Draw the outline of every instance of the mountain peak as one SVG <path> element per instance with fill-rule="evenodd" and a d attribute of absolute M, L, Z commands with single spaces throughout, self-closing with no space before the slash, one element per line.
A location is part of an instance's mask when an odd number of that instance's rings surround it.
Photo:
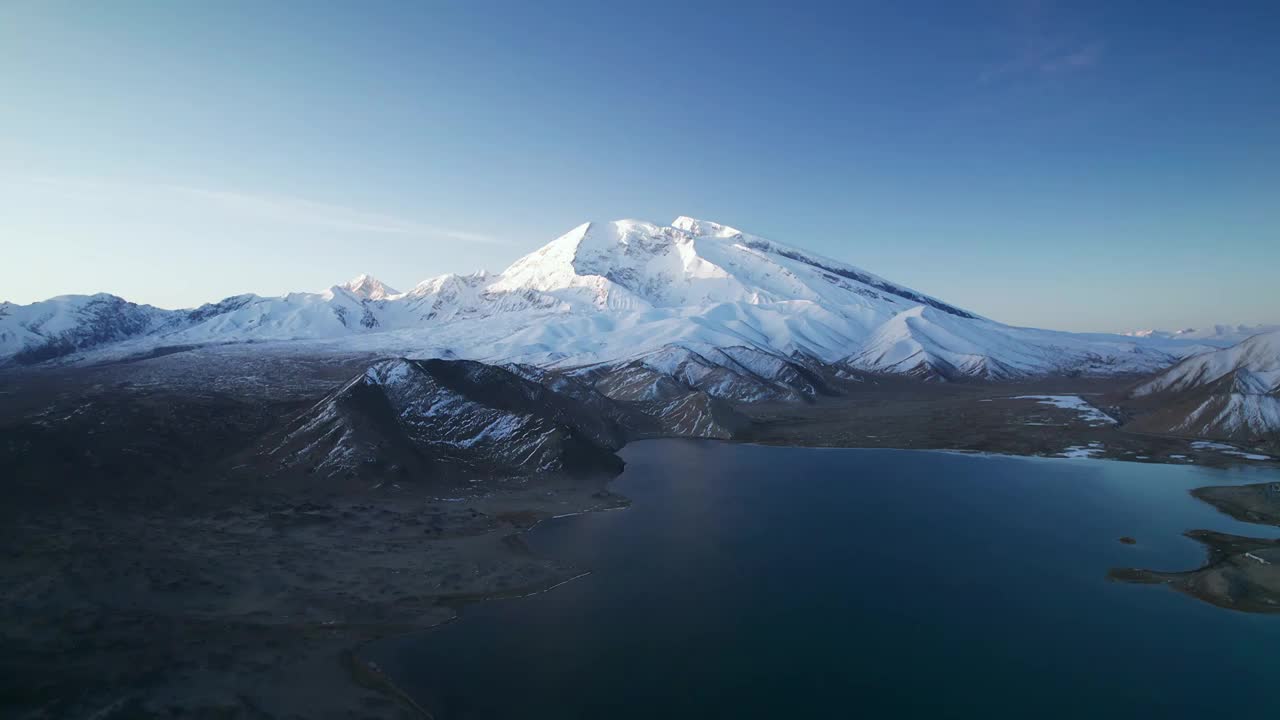
<path fill-rule="evenodd" d="M 678 229 L 699 237 L 731 237 L 744 234 L 740 230 L 717 222 L 697 219 L 687 216 L 679 216 L 672 222 L 671 227 Z"/>
<path fill-rule="evenodd" d="M 370 275 L 362 273 L 340 287 L 360 297 L 372 300 L 381 300 L 393 295 L 399 295 L 399 291 L 386 285 Z"/>
<path fill-rule="evenodd" d="M 704 306 L 717 303 L 772 304 L 792 300 L 850 309 L 845 317 L 863 325 L 865 312 L 873 306 L 892 314 L 921 303 L 960 317 L 976 319 L 974 315 L 841 262 L 761 238 L 720 223 L 680 215 L 670 226 L 630 219 L 584 223 L 512 264 L 489 289 L 500 292 L 532 290 L 556 294 L 559 299 L 615 309 Z"/>

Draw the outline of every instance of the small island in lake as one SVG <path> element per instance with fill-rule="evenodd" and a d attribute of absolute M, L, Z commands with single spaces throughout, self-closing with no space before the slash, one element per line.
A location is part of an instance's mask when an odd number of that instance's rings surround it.
<path fill-rule="evenodd" d="M 1187 536 L 1205 545 L 1209 552 L 1206 565 L 1191 571 L 1171 572 L 1132 568 L 1114 568 L 1107 574 L 1110 579 L 1124 582 L 1157 584 L 1164 583 L 1177 590 L 1219 607 L 1247 612 L 1280 613 L 1280 540 L 1253 538 L 1202 529 L 1186 532 Z M 1280 526 L 1280 483 L 1271 482 L 1250 485 L 1201 487 L 1192 491 L 1192 495 L 1238 520 L 1254 523 Z"/>

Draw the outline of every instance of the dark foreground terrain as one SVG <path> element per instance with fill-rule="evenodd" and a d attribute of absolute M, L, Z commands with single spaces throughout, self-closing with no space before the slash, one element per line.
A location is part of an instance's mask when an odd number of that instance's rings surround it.
<path fill-rule="evenodd" d="M 140 507 L 105 499 L 17 505 L 6 519 L 0 602 L 3 606 L 0 704 L 6 717 L 166 717 L 172 714 L 218 717 L 414 716 L 376 671 L 359 659 L 358 649 L 370 639 L 427 627 L 451 618 L 459 603 L 484 597 L 535 593 L 581 572 L 527 552 L 518 533 L 539 520 L 558 514 L 619 506 L 624 501 L 603 490 L 603 481 L 540 478 L 536 484 L 515 480 L 501 486 L 477 486 L 456 500 L 409 488 L 326 497 L 318 493 L 286 496 L 250 492 L 235 502 L 214 494 Z"/>
<path fill-rule="evenodd" d="M 368 358 L 272 359 L 258 364 L 180 363 L 164 356 L 141 363 L 8 375 L 0 389 L 0 453 L 5 501 L 0 507 L 3 553 L 0 558 L 0 716 L 33 718 L 236 717 L 417 717 L 423 714 L 358 654 L 369 640 L 434 625 L 453 617 L 460 603 L 537 592 L 579 574 L 579 570 L 530 554 L 518 534 L 545 517 L 625 505 L 604 487 L 615 472 L 480 475 L 440 465 L 430 477 L 404 477 L 381 468 L 335 475 L 281 469 L 267 450 L 283 429 L 370 362 Z"/>
<path fill-rule="evenodd" d="M 671 435 L 812 446 L 929 448 L 1220 465 L 1271 464 L 1179 438 L 1126 433 L 1123 381 L 1056 380 L 1025 384 L 933 384 L 862 377 L 806 402 L 731 404 L 691 391 L 654 401 L 616 401 L 593 388 L 573 379 L 503 371 L 508 393 L 476 393 L 458 379 L 464 365 L 434 370 L 413 382 L 449 398 L 447 417 L 469 419 L 442 429 L 419 421 L 412 399 L 382 377 L 362 388 L 357 405 L 342 393 L 376 358 L 356 355 L 318 358 L 212 349 L 185 349 L 128 362 L 87 368 L 11 370 L 0 374 L 0 467 L 5 501 L 0 508 L 0 643 L 0 715 L 7 717 L 415 717 L 424 714 L 359 653 L 370 640 L 446 622 L 464 602 L 538 592 L 587 571 L 530 554 L 519 534 L 543 518 L 625 505 L 605 487 L 618 468 L 600 460 L 627 439 Z M 485 440 L 495 427 L 515 427 L 513 441 L 497 442 L 504 472 L 486 472 Z M 529 442 L 547 471 L 521 472 L 510 442 Z M 1104 416 L 1043 400 L 1041 396 L 1080 397 Z M 369 434 L 370 418 L 384 418 L 385 435 Z M 380 463 L 380 448 L 394 448 L 397 464 Z M 359 445 L 343 444 L 357 430 Z"/>

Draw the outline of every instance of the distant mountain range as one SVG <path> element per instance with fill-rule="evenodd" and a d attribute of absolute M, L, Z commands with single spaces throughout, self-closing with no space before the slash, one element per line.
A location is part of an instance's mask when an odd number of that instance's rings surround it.
<path fill-rule="evenodd" d="M 743 392 L 785 394 L 801 390 L 772 376 L 817 364 L 832 372 L 906 375 L 928 379 L 1007 379 L 1050 374 L 1108 375 L 1155 372 L 1187 357 L 1235 342 L 1228 334 L 1135 336 L 1070 333 L 1008 326 L 844 263 L 711 222 L 681 217 L 668 226 L 630 220 L 582 224 L 497 274 L 441 275 L 402 293 L 366 275 L 319 293 L 292 293 L 281 297 L 237 296 L 183 311 L 134 304 L 112 295 L 64 296 L 28 305 L 0 304 L 0 362 L 21 364 L 95 362 L 161 352 L 170 347 L 255 342 L 254 351 L 355 351 L 420 358 L 456 358 L 554 368 L 636 365 L 668 375 L 683 367 L 689 382 L 704 384 L 709 373 L 727 380 L 713 390 L 729 396 Z M 731 379 L 746 374 L 765 379 L 770 389 L 744 388 Z"/>
<path fill-rule="evenodd" d="M 1265 324 L 1253 325 L 1229 325 L 1220 324 L 1205 328 L 1187 328 L 1173 331 L 1157 330 L 1137 330 L 1124 333 L 1124 335 L 1132 337 L 1174 339 L 1238 343 L 1252 336 L 1280 329 L 1280 325 Z"/>

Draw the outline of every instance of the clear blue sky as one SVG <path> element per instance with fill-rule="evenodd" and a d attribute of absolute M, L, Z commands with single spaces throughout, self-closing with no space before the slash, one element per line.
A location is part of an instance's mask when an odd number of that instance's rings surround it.
<path fill-rule="evenodd" d="M 666 222 L 681 213 L 711 219 L 839 258 L 1005 322 L 1067 329 L 1112 330 L 1280 320 L 1280 11 L 1274 3 L 856 2 L 829 4 L 589 3 L 33 2 L 6 0 L 0 10 L 0 297 L 23 303 L 61 293 L 105 291 L 166 307 L 192 305 L 235 293 L 320 289 L 366 271 L 402 289 L 442 271 L 495 270 L 584 220 L 634 217 Z"/>

